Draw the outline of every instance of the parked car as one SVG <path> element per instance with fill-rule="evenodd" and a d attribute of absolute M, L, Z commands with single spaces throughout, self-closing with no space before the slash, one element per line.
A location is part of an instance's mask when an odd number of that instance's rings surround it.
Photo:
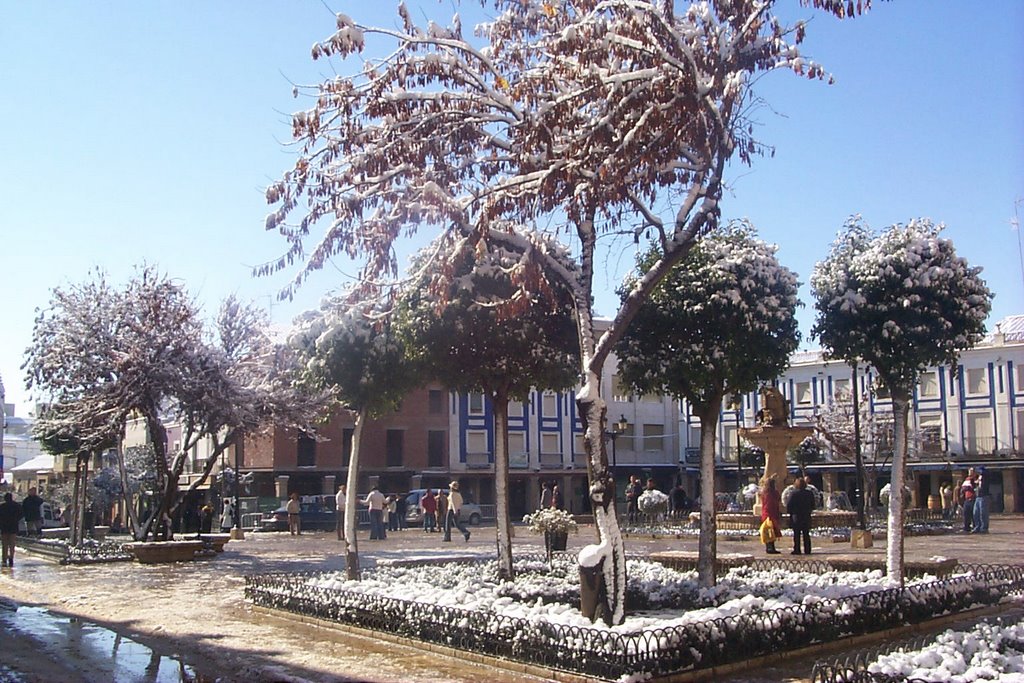
<path fill-rule="evenodd" d="M 335 529 L 337 517 L 335 507 L 335 497 L 331 495 L 300 496 L 300 522 L 302 530 L 331 530 Z M 265 512 L 259 523 L 258 530 L 263 531 L 288 531 L 288 516 L 286 504 L 282 504 L 279 508 L 269 512 Z"/>
<path fill-rule="evenodd" d="M 42 528 L 55 528 L 68 526 L 57 513 L 56 509 L 48 502 L 44 501 L 41 505 L 40 511 L 42 518 Z M 19 533 L 27 533 L 27 526 L 24 519 L 19 520 Z"/>
<path fill-rule="evenodd" d="M 423 519 L 423 511 L 420 506 L 420 502 L 427 489 L 414 489 L 406 496 L 407 504 L 406 522 L 410 526 L 421 526 Z M 472 499 L 468 493 L 463 493 L 463 499 L 462 518 L 471 525 L 478 525 L 482 520 L 481 508 Z M 448 490 L 431 489 L 436 495 L 438 492 L 448 495 Z"/>

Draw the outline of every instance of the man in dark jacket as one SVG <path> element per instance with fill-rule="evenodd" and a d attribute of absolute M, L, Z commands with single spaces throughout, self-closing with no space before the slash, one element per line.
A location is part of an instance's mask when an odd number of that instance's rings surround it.
<path fill-rule="evenodd" d="M 787 505 L 787 511 L 790 516 L 790 525 L 794 535 L 794 549 L 791 553 L 797 555 L 801 554 L 801 537 L 803 540 L 803 554 L 811 554 L 811 548 L 810 532 L 812 511 L 815 507 L 815 498 L 813 493 L 807 489 L 806 481 L 802 478 L 798 477 L 794 483 L 797 490 L 792 494 Z"/>
<path fill-rule="evenodd" d="M 28 490 L 28 495 L 22 500 L 21 504 L 24 517 L 26 524 L 28 536 L 41 536 L 42 522 L 42 511 L 43 499 L 37 495 L 37 489 L 33 487 Z"/>
<path fill-rule="evenodd" d="M 0 547 L 3 551 L 0 555 L 0 566 L 13 567 L 13 562 L 15 550 L 15 541 L 18 530 L 18 524 L 23 516 L 21 505 L 13 501 L 13 495 L 9 492 L 4 494 L 4 502 L 0 504 Z"/>

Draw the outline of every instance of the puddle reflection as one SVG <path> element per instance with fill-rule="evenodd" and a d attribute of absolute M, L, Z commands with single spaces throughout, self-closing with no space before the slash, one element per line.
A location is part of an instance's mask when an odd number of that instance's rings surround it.
<path fill-rule="evenodd" d="M 86 680 L 149 683 L 210 683 L 215 679 L 203 675 L 192 666 L 171 655 L 163 655 L 129 638 L 91 622 L 53 614 L 43 608 L 20 606 L 16 611 L 0 610 L 0 623 L 14 635 L 33 639 L 51 659 L 68 663 Z M 0 681 L 17 679 L 0 676 Z"/>

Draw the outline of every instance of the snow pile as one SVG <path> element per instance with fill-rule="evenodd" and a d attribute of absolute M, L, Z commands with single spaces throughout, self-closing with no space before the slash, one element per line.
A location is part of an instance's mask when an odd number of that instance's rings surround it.
<path fill-rule="evenodd" d="M 981 622 L 969 631 L 948 630 L 938 636 L 931 646 L 911 651 L 902 650 L 881 656 L 866 669 L 871 673 L 953 683 L 966 683 L 970 681 L 995 681 L 1024 683 L 1024 618 L 1007 626 Z"/>

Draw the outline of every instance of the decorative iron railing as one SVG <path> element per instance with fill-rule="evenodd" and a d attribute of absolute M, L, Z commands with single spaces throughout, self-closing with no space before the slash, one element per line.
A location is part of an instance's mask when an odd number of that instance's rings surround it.
<path fill-rule="evenodd" d="M 957 567 L 961 575 L 951 579 L 831 599 L 779 609 L 627 634 L 596 628 L 583 628 L 495 615 L 490 613 L 409 601 L 310 584 L 319 573 L 257 575 L 246 577 L 245 597 L 259 606 L 374 630 L 463 650 L 610 681 L 630 673 L 661 675 L 716 666 L 924 620 L 977 605 L 997 603 L 1005 594 L 1024 592 L 1024 567 L 978 565 Z"/>

